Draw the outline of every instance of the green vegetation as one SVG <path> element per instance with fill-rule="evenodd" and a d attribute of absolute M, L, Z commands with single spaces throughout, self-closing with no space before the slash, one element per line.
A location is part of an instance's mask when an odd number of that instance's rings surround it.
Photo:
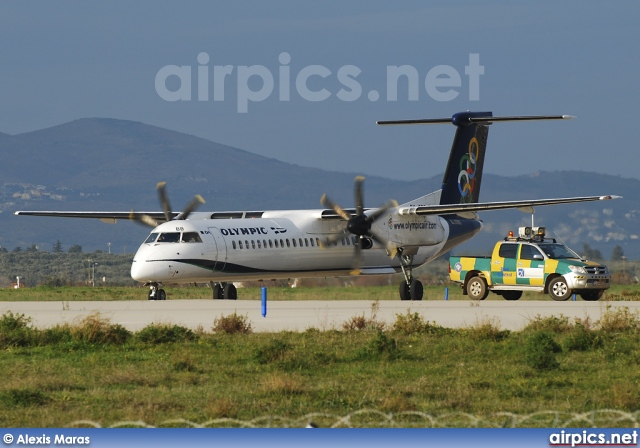
<path fill-rule="evenodd" d="M 375 301 L 398 300 L 398 287 L 395 283 L 401 280 L 397 277 L 392 286 L 383 286 L 311 287 L 290 288 L 286 286 L 272 285 L 272 282 L 253 282 L 248 287 L 239 289 L 239 300 L 260 300 L 261 295 L 260 287 L 251 285 L 262 284 L 268 287 L 268 296 L 270 301 L 296 300 L 360 300 Z M 7 288 L 0 288 L 0 301 L 59 301 L 64 302 L 81 301 L 147 300 L 147 288 L 140 286 L 128 287 L 106 286 L 86 287 L 60 287 L 38 286 L 40 287 L 15 289 Z M 212 291 L 208 285 L 168 285 L 166 289 L 168 300 L 189 299 L 212 299 Z M 444 300 L 446 287 L 448 289 L 448 300 L 470 300 L 468 296 L 464 296 L 458 286 L 451 284 L 425 286 L 424 300 Z M 640 285 L 613 285 L 600 301 L 633 301 L 640 300 Z M 525 292 L 520 300 L 542 300 L 553 302 L 547 294 Z M 505 301 L 501 296 L 490 294 L 486 300 L 495 301 Z M 348 278 L 344 281 L 349 282 Z"/>
<path fill-rule="evenodd" d="M 557 413 L 579 414 L 602 409 L 633 413 L 640 409 L 640 318 L 626 308 L 606 312 L 600 322 L 572 321 L 563 316 L 534 318 L 522 332 L 501 331 L 489 321 L 462 329 L 447 329 L 423 320 L 418 314 L 408 311 L 388 327 L 376 323 L 374 307 L 362 326 L 345 323 L 344 331 L 310 329 L 301 333 L 253 334 L 245 316 L 220 316 L 210 329 L 191 330 L 178 326 L 153 324 L 134 334 L 95 314 L 78 323 L 39 330 L 25 316 L 8 313 L 0 317 L 0 367 L 4 373 L 0 391 L 0 420 L 7 427 L 47 427 L 84 426 L 88 420 L 107 427 L 125 422 L 142 422 L 156 426 L 186 426 L 190 422 L 212 426 L 305 426 L 308 414 L 321 426 L 468 426 L 500 426 L 512 424 L 506 414 L 526 415 L 541 413 L 521 424 L 528 426 L 554 426 Z M 598 421 L 598 426 L 626 426 L 634 424 L 629 420 Z M 478 423 L 455 417 L 469 414 L 479 417 Z M 430 414 L 435 420 L 419 418 L 420 413 Z M 351 413 L 348 423 L 339 419 Z M 365 408 L 377 411 L 357 413 Z M 392 422 L 379 416 L 393 416 Z M 352 322 L 362 322 L 358 315 Z"/>

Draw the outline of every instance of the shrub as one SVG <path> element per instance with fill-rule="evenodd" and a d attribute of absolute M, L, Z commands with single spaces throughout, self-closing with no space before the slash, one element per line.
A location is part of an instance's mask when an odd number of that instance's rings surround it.
<path fill-rule="evenodd" d="M 572 328 L 572 326 L 569 322 L 569 318 L 561 314 L 558 316 L 548 316 L 544 317 L 539 314 L 529 321 L 528 325 L 525 326 L 524 331 L 530 330 L 535 332 L 542 331 L 546 331 L 560 334 L 569 332 Z"/>
<path fill-rule="evenodd" d="M 473 339 L 478 341 L 481 340 L 491 340 L 489 341 L 499 342 L 507 338 L 510 334 L 510 330 L 501 330 L 497 319 L 494 320 L 487 318 L 485 320 L 479 321 L 474 325 L 466 329 L 465 332 Z"/>
<path fill-rule="evenodd" d="M 362 348 L 358 354 L 358 359 L 365 359 L 376 358 L 381 356 L 385 356 L 390 360 L 396 359 L 399 355 L 399 351 L 396 340 L 388 336 L 382 331 L 378 331 L 375 337 L 369 341 L 365 347 Z"/>
<path fill-rule="evenodd" d="M 631 312 L 628 307 L 621 307 L 614 310 L 608 309 L 604 312 L 601 319 L 597 323 L 602 331 L 607 332 L 638 332 L 640 329 L 640 320 L 637 312 Z"/>
<path fill-rule="evenodd" d="M 386 323 L 377 321 L 377 313 L 379 309 L 379 301 L 377 300 L 371 304 L 371 314 L 370 318 L 365 318 L 364 313 L 360 316 L 354 316 L 342 324 L 343 331 L 361 331 L 366 330 L 383 331 Z"/>
<path fill-rule="evenodd" d="M 213 331 L 216 332 L 220 332 L 228 334 L 247 334 L 252 333 L 252 327 L 247 316 L 239 315 L 234 312 L 234 313 L 228 316 L 222 316 L 214 320 Z"/>
<path fill-rule="evenodd" d="M 37 341 L 36 331 L 30 325 L 32 319 L 21 314 L 14 314 L 10 311 L 8 311 L 0 317 L 0 348 L 12 347 L 21 347 L 33 345 Z"/>
<path fill-rule="evenodd" d="M 93 313 L 83 319 L 78 324 L 71 326 L 70 330 L 73 340 L 93 344 L 123 344 L 131 337 L 132 333 L 119 324 L 111 324 L 109 319 L 103 317 L 98 313 Z"/>
<path fill-rule="evenodd" d="M 602 345 L 602 340 L 598 333 L 590 329 L 589 326 L 580 321 L 576 321 L 574 327 L 565 340 L 565 346 L 568 350 L 583 351 L 587 351 L 595 347 L 598 347 Z"/>
<path fill-rule="evenodd" d="M 552 333 L 545 331 L 539 331 L 528 336 L 524 345 L 524 359 L 527 364 L 537 370 L 545 370 L 554 369 L 559 367 L 559 363 L 556 358 L 556 354 L 562 351 L 561 347 L 555 340 Z"/>
<path fill-rule="evenodd" d="M 137 335 L 138 340 L 147 343 L 158 344 L 179 342 L 196 340 L 197 336 L 193 331 L 185 327 L 176 325 L 160 324 L 150 324 L 138 332 Z"/>

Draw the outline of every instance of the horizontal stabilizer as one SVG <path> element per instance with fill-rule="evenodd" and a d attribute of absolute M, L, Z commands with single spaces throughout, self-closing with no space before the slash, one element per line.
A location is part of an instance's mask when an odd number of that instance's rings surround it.
<path fill-rule="evenodd" d="M 486 116 L 472 116 L 478 113 L 463 112 L 455 114 L 450 118 L 422 119 L 377 121 L 378 125 L 394 125 L 417 124 L 446 124 L 450 123 L 459 126 L 466 126 L 470 124 L 490 124 L 496 122 L 524 121 L 572 119 L 576 117 L 569 115 L 552 115 L 530 116 L 516 116 L 492 117 L 488 112 Z"/>

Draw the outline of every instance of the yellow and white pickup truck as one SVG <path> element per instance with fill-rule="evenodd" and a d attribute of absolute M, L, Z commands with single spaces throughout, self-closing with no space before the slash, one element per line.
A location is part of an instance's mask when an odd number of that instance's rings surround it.
<path fill-rule="evenodd" d="M 611 275 L 605 265 L 585 260 L 565 245 L 545 237 L 545 227 L 520 227 L 518 237 L 513 237 L 513 232 L 506 238 L 496 244 L 491 257 L 450 257 L 449 262 L 450 279 L 460 284 L 464 294 L 473 299 L 484 300 L 490 291 L 500 295 L 507 300 L 519 300 L 524 291 L 535 291 L 549 294 L 556 301 L 565 301 L 573 294 L 579 294 L 584 301 L 598 301 L 610 286 Z"/>

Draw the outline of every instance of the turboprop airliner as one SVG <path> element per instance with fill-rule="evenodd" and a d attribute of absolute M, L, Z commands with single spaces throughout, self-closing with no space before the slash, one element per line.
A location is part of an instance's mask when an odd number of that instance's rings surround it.
<path fill-rule="evenodd" d="M 236 281 L 403 273 L 398 292 L 401 300 L 423 300 L 423 285 L 413 275 L 413 269 L 436 258 L 476 235 L 483 228 L 477 212 L 513 208 L 532 213 L 537 206 L 615 199 L 620 196 L 595 196 L 478 203 L 489 126 L 497 122 L 540 120 L 559 120 L 573 118 L 566 115 L 493 117 L 491 112 L 461 112 L 449 118 L 388 121 L 378 121 L 379 125 L 430 124 L 450 123 L 457 127 L 441 189 L 400 205 L 394 201 L 389 201 L 378 208 L 365 208 L 363 197 L 363 176 L 356 177 L 354 191 L 355 207 L 344 209 L 325 195 L 321 197 L 322 210 L 294 210 L 199 212 L 194 211 L 204 200 L 197 195 L 181 213 L 172 212 L 163 182 L 157 186 L 163 212 L 102 212 L 16 211 L 16 215 L 96 218 L 113 223 L 118 219 L 133 219 L 154 228 L 136 252 L 131 269 L 131 277 L 149 287 L 148 300 L 166 300 L 164 285 L 183 283 L 211 283 L 213 299 L 237 299 Z"/>

